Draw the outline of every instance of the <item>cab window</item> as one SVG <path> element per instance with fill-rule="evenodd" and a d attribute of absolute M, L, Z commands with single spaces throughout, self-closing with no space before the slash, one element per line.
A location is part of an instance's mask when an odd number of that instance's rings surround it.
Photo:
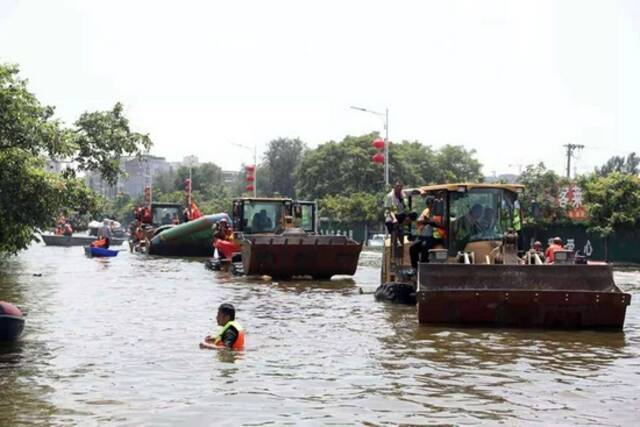
<path fill-rule="evenodd" d="M 450 203 L 450 221 L 449 225 L 450 249 L 452 253 L 463 250 L 467 243 L 475 241 L 490 240 L 501 240 L 504 233 L 510 228 L 514 226 L 514 203 L 517 197 L 510 192 L 500 189 L 473 189 L 468 191 L 452 193 Z"/>
<path fill-rule="evenodd" d="M 281 228 L 282 211 L 283 207 L 281 203 L 259 202 L 248 201 L 244 203 L 243 222 L 243 231 L 248 234 L 265 233 L 273 233 Z"/>

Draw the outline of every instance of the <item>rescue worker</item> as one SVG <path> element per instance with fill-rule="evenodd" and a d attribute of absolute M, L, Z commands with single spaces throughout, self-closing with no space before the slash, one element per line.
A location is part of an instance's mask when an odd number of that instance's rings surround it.
<path fill-rule="evenodd" d="M 243 327 L 235 320 L 235 310 L 234 306 L 228 303 L 224 303 L 219 306 L 216 320 L 218 325 L 222 327 L 219 333 L 215 336 L 207 335 L 200 344 L 200 349 L 220 349 L 243 350 L 245 341 L 245 335 Z"/>
<path fill-rule="evenodd" d="M 384 201 L 385 219 L 385 223 L 388 233 L 391 234 L 395 227 L 399 224 L 401 225 L 406 219 L 406 204 L 403 191 L 403 185 L 401 181 L 396 181 L 393 188 L 385 197 Z"/>
<path fill-rule="evenodd" d="M 402 246 L 404 243 L 404 233 L 403 226 L 408 225 L 411 221 L 415 221 L 418 215 L 414 212 L 409 212 L 405 199 L 403 189 L 403 185 L 401 181 L 396 181 L 393 188 L 385 197 L 384 201 L 385 221 L 385 225 L 389 234 L 393 235 L 393 231 L 396 230 L 396 242 L 394 242 L 394 246 Z M 400 250 L 397 254 L 401 254 Z"/>
<path fill-rule="evenodd" d="M 99 228 L 98 235 L 98 242 L 100 242 L 100 246 L 94 246 L 97 247 L 101 247 L 107 249 L 109 248 L 111 236 L 112 236 L 110 220 L 104 218 L 103 222 L 103 226 Z"/>
<path fill-rule="evenodd" d="M 233 237 L 233 231 L 225 218 L 222 219 L 213 225 L 213 247 L 217 250 L 219 258 L 231 260 L 234 254 L 240 252 L 240 246 Z"/>
<path fill-rule="evenodd" d="M 446 234 L 443 222 L 443 217 L 440 215 L 436 215 L 434 208 L 437 199 L 431 195 L 427 195 L 425 201 L 426 207 L 418 218 L 417 223 L 418 241 L 411 245 L 410 250 L 411 263 L 413 268 L 417 268 L 418 261 L 424 262 L 428 262 L 428 251 L 439 245 L 443 247 Z"/>
<path fill-rule="evenodd" d="M 542 245 L 540 241 L 535 241 L 525 256 L 526 261 L 531 264 L 537 264 L 535 255 L 543 264 L 545 257 L 543 251 Z"/>
<path fill-rule="evenodd" d="M 201 212 L 194 201 L 192 200 L 188 208 L 187 209 L 187 216 L 189 221 L 191 221 L 201 217 L 202 216 Z"/>
<path fill-rule="evenodd" d="M 563 243 L 562 239 L 557 236 L 553 238 L 552 243 L 553 244 L 549 245 L 545 252 L 545 262 L 549 264 L 553 264 L 554 262 L 554 254 L 555 252 L 560 250 L 564 250 Z"/>

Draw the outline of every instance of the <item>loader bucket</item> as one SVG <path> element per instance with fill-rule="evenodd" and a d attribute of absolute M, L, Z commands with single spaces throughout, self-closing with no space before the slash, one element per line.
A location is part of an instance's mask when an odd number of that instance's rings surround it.
<path fill-rule="evenodd" d="M 475 265 L 453 264 L 421 264 L 419 268 L 419 280 L 417 300 L 419 322 L 430 324 L 454 324 L 554 328 L 607 328 L 620 330 L 623 326 L 627 307 L 630 303 L 631 296 L 623 292 L 614 284 L 611 265 Z"/>
<path fill-rule="evenodd" d="M 356 270 L 359 256 L 362 245 L 344 236 L 284 235 L 276 236 L 253 236 L 245 238 L 242 242 L 242 257 L 245 274 L 250 275 L 265 275 L 277 278 L 290 278 L 294 276 L 310 276 L 317 279 L 327 279 L 334 275 L 353 275 Z"/>

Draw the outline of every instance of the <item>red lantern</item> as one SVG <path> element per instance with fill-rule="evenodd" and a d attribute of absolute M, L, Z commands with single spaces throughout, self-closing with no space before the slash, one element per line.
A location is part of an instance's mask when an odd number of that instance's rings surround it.
<path fill-rule="evenodd" d="M 249 192 L 255 191 L 254 190 L 254 186 L 250 184 L 246 186 L 246 190 Z"/>
<path fill-rule="evenodd" d="M 255 171 L 255 165 L 246 165 L 245 167 L 246 171 L 251 173 Z"/>
<path fill-rule="evenodd" d="M 252 175 L 247 175 L 246 178 L 248 182 L 253 182 L 255 179 L 256 178 Z"/>
<path fill-rule="evenodd" d="M 377 138 L 372 142 L 372 146 L 379 150 L 382 150 L 385 146 L 385 141 L 381 138 Z"/>
<path fill-rule="evenodd" d="M 385 158 L 383 154 L 379 153 L 377 153 L 372 157 L 372 161 L 375 163 L 380 164 L 384 163 Z"/>

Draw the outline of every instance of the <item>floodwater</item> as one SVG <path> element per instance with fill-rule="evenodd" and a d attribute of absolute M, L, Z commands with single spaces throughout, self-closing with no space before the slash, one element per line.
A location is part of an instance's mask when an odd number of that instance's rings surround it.
<path fill-rule="evenodd" d="M 202 261 L 147 257 L 123 252 L 115 259 L 88 259 L 80 247 L 64 248 L 35 245 L 17 257 L 0 262 L 0 299 L 14 302 L 28 312 L 25 333 L 16 344 L 0 344 L 0 424 L 4 426 L 30 425 L 307 425 L 492 424 L 637 425 L 640 420 L 640 272 L 616 271 L 616 282 L 633 295 L 623 332 L 544 331 L 438 328 L 417 325 L 415 308 L 374 302 L 373 293 L 379 277 L 380 252 L 364 251 L 356 277 L 317 283 L 308 281 L 282 283 L 234 277 L 205 270 Z M 197 345 L 204 335 L 215 330 L 215 311 L 222 301 L 235 304 L 239 320 L 247 330 L 247 350 L 241 353 L 200 350 Z"/>

